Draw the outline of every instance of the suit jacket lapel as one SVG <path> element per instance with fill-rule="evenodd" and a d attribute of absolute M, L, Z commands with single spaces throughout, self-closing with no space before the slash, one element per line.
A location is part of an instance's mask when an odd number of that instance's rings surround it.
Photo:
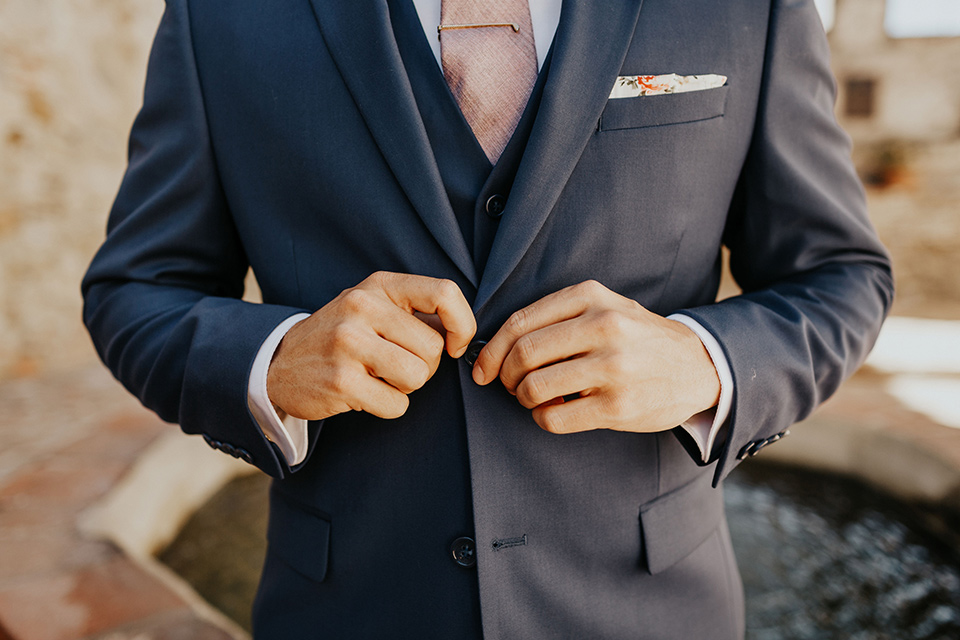
<path fill-rule="evenodd" d="M 622 0 L 618 2 L 584 2 L 577 0 L 563 0 L 560 22 L 554 39 L 552 57 L 537 117 L 522 159 L 481 280 L 474 308 L 478 312 L 509 276 L 533 241 L 556 202 L 596 126 L 626 55 L 637 21 L 642 0 Z"/>
<path fill-rule="evenodd" d="M 459 227 L 445 190 L 394 36 L 386 0 L 354 2 L 344 1 L 311 0 L 316 17 L 328 47 L 375 140 L 407 196 L 439 244 L 472 284 L 477 285 L 478 280 L 474 263 Z"/>

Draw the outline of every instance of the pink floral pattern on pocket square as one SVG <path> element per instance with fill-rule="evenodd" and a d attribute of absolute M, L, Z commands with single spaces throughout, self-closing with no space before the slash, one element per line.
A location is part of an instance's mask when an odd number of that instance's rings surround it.
<path fill-rule="evenodd" d="M 696 91 L 717 88 L 723 86 L 727 80 L 726 76 L 713 74 L 681 76 L 676 74 L 655 75 L 619 76 L 616 81 L 609 97 L 610 99 L 660 95 Z"/>

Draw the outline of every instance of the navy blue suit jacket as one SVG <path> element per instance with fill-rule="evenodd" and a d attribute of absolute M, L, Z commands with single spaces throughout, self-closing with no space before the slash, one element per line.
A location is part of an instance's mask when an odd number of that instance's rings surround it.
<path fill-rule="evenodd" d="M 863 193 L 849 160 L 849 141 L 836 124 L 826 41 L 812 2 L 804 0 L 564 2 L 538 110 L 484 269 L 479 273 L 456 222 L 391 27 L 386 0 L 169 1 L 151 56 L 144 104 L 131 133 L 129 166 L 110 218 L 107 238 L 84 280 L 85 320 L 102 358 L 126 386 L 161 417 L 245 456 L 276 480 L 271 509 L 270 549 L 257 606 L 257 637 L 472 637 L 503 638 L 733 638 L 742 633 L 742 600 L 716 485 L 742 458 L 808 414 L 860 364 L 872 344 L 893 294 L 888 260 L 866 216 Z M 684 310 L 717 337 L 731 366 L 736 387 L 727 440 L 708 468 L 697 464 L 671 435 L 599 431 L 559 437 L 541 431 L 522 407 L 498 385 L 476 387 L 465 364 L 445 359 L 433 380 L 412 395 L 409 413 L 394 422 L 350 412 L 311 426 L 311 454 L 293 470 L 259 431 L 247 408 L 247 378 L 257 349 L 274 327 L 292 313 L 315 310 L 377 270 L 423 274 L 455 280 L 474 309 L 480 338 L 490 337 L 512 312 L 570 284 L 593 279 L 661 314 Z M 617 75 L 726 74 L 728 84 L 718 89 L 654 97 L 607 100 Z M 477 539 L 477 571 L 464 571 L 448 558 L 449 541 L 465 533 Z M 744 294 L 715 304 L 723 244 Z M 247 266 L 252 266 L 263 292 L 263 305 L 240 301 Z M 508 549 L 495 542 L 523 539 Z"/>

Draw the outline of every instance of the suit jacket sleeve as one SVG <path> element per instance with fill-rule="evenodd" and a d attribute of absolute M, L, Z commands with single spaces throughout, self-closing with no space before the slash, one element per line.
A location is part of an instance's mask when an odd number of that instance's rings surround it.
<path fill-rule="evenodd" d="M 217 176 L 216 160 L 208 132 L 201 89 L 195 67 L 185 4 L 182 0 L 169 0 L 150 57 L 143 107 L 135 122 L 129 143 L 129 165 L 109 219 L 107 238 L 83 279 L 84 320 L 102 359 L 125 386 L 166 421 L 177 422 L 187 433 L 203 433 L 211 445 L 249 460 L 271 475 L 281 476 L 290 470 L 272 444 L 264 437 L 247 408 L 247 379 L 259 346 L 277 324 L 302 309 L 240 301 L 248 262 Z"/>
<path fill-rule="evenodd" d="M 719 339 L 732 369 L 735 392 L 728 436 L 719 458 L 715 483 L 724 477 L 745 454 L 805 417 L 862 363 L 873 343 L 892 300 L 892 278 L 888 258 L 868 220 L 863 191 L 850 160 L 850 141 L 834 121 L 835 84 L 830 70 L 827 41 L 812 2 L 773 2 L 762 88 L 752 144 L 729 213 L 724 240 L 731 252 L 731 269 L 744 294 L 718 303 L 684 310 Z"/>

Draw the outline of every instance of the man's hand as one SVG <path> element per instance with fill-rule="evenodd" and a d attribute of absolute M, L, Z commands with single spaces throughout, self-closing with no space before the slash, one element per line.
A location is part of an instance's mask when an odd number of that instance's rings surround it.
<path fill-rule="evenodd" d="M 280 343 L 268 372 L 267 383 L 268 396 L 279 409 L 294 417 L 317 421 L 350 410 L 364 411 L 383 418 L 397 418 L 405 412 L 409 404 L 407 394 L 423 386 L 436 371 L 444 346 L 451 356 L 458 357 L 465 351 L 476 330 L 474 316 L 460 289 L 451 281 L 413 275 L 380 272 L 372 275 L 355 287 L 347 290 L 308 318 L 291 328 Z M 432 324 L 445 331 L 443 336 Z"/>
<path fill-rule="evenodd" d="M 499 376 L 507 390 L 514 394 L 523 406 L 533 410 L 533 418 L 541 428 L 554 433 L 569 433 L 603 428 L 624 431 L 653 432 L 671 429 L 695 414 L 716 405 L 721 387 L 713 362 L 696 334 L 684 325 L 653 314 L 634 301 L 613 292 L 591 280 L 556 292 L 513 314 L 479 354 L 472 374 L 477 384 L 486 385 Z"/>

